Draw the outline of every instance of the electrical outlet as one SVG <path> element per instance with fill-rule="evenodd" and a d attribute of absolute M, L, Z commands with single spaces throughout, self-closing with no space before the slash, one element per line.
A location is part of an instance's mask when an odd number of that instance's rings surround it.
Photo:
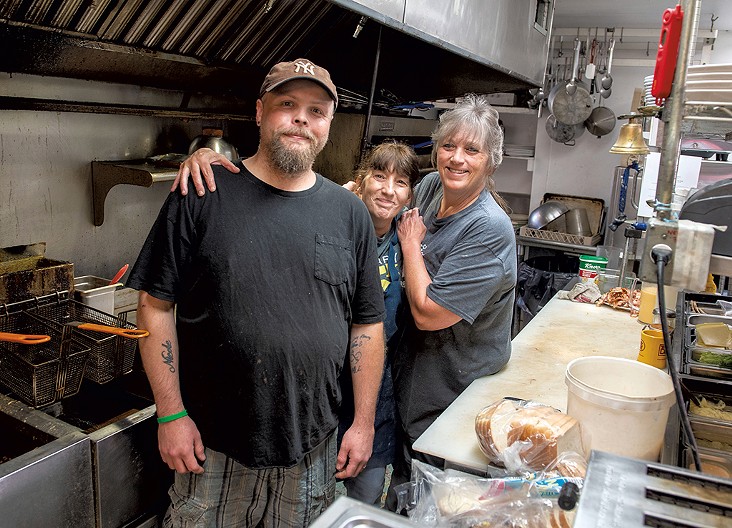
<path fill-rule="evenodd" d="M 651 249 L 658 244 L 664 244 L 670 247 L 672 251 L 671 261 L 665 266 L 664 275 L 664 285 L 670 285 L 673 277 L 673 269 L 678 236 L 678 221 L 660 221 L 657 219 L 649 219 L 648 226 L 646 232 L 645 248 L 642 255 L 639 273 L 639 277 L 642 282 L 657 283 L 657 265 L 651 257 Z"/>

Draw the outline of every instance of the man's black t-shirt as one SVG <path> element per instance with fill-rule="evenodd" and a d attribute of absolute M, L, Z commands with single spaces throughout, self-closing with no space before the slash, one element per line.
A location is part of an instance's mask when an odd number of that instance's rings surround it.
<path fill-rule="evenodd" d="M 372 223 L 363 203 L 351 193 L 317 174 L 315 186 L 300 192 L 281 191 L 261 181 L 240 165 L 241 173 L 233 174 L 220 167 L 214 167 L 218 191 L 201 196 L 170 194 L 147 239 L 127 284 L 158 298 L 176 302 L 176 322 L 179 344 L 179 371 L 183 403 L 200 430 L 204 445 L 227 454 L 252 468 L 294 465 L 336 429 L 340 393 L 338 377 L 348 355 L 350 323 L 369 324 L 384 320 L 383 296 L 376 267 L 376 246 Z"/>

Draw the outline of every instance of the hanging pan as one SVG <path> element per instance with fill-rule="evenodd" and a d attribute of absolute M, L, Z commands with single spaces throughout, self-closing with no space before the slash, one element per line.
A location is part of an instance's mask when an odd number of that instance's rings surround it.
<path fill-rule="evenodd" d="M 593 109 L 589 117 L 585 120 L 584 125 L 592 135 L 599 137 L 609 134 L 615 127 L 616 123 L 616 117 L 613 111 L 609 108 L 605 106 L 598 106 Z"/>
<path fill-rule="evenodd" d="M 577 125 L 583 123 L 589 116 L 592 110 L 592 100 L 588 89 L 586 85 L 578 79 L 579 58 L 580 50 L 580 43 L 579 39 L 575 39 L 574 46 L 574 53 L 572 77 L 569 81 L 557 83 L 552 89 L 548 97 L 548 106 L 550 111 L 559 122 L 569 125 Z"/>
<path fill-rule="evenodd" d="M 545 129 L 550 138 L 554 141 L 570 146 L 574 147 L 577 127 L 575 126 L 565 124 L 556 120 L 555 116 L 551 113 L 548 117 L 545 123 Z"/>

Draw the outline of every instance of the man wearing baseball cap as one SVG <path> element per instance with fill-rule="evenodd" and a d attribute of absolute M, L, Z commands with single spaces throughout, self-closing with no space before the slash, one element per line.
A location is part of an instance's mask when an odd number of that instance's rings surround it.
<path fill-rule="evenodd" d="M 376 245 L 370 217 L 360 198 L 312 170 L 313 162 L 326 143 L 337 100 L 337 91 L 327 71 L 304 58 L 275 65 L 264 79 L 256 105 L 256 121 L 261 130 L 257 153 L 234 164 L 224 163 L 211 169 L 221 193 L 170 194 L 142 249 L 127 285 L 140 290 L 137 324 L 151 335 L 140 342 L 141 357 L 157 403 L 159 448 L 164 462 L 176 472 L 164 526 L 307 526 L 334 500 L 335 478 L 355 477 L 364 467 L 373 449 L 374 413 L 384 359 L 383 324 L 384 313 L 383 294 L 375 265 Z M 336 435 L 340 397 L 339 375 L 342 367 L 352 370 L 356 415 L 337 452 Z M 206 151 L 193 156 L 204 160 Z"/>

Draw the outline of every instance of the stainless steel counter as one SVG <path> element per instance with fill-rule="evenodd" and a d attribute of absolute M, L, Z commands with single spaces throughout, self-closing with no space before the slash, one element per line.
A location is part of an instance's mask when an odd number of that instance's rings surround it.
<path fill-rule="evenodd" d="M 10 460 L 0 464 L 0 525 L 4 526 L 7 519 L 13 519 L 7 526 L 40 526 L 116 528 L 127 525 L 141 517 L 160 512 L 168 504 L 167 489 L 172 481 L 172 474 L 160 459 L 157 447 L 155 407 L 147 393 L 149 387 L 142 373 L 135 373 L 102 385 L 85 381 L 79 393 L 41 410 L 33 409 L 7 396 L 0 395 L 0 429 L 6 439 L 10 435 L 20 435 L 17 448 L 5 455 Z"/>
<path fill-rule="evenodd" d="M 309 528 L 412 528 L 416 525 L 404 517 L 385 510 L 374 507 L 346 497 L 339 497 Z"/>
<path fill-rule="evenodd" d="M 90 528 L 95 526 L 93 483 L 90 452 L 91 440 L 73 427 L 53 419 L 12 399 L 0 394 L 0 454 L 7 460 L 0 465 L 0 525 L 14 528 L 48 526 Z"/>

